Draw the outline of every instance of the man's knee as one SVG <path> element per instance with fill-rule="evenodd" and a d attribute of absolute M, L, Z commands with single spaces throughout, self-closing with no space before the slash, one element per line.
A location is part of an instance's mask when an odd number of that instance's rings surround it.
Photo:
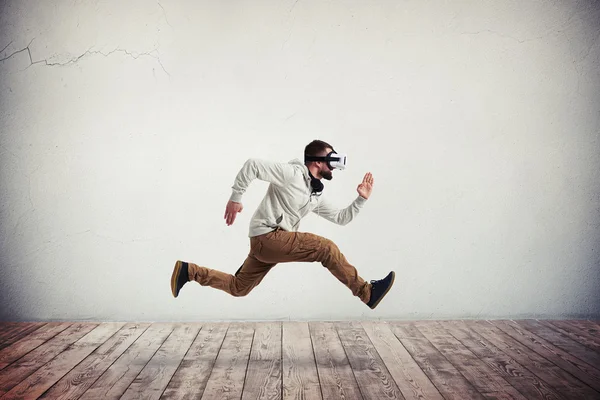
<path fill-rule="evenodd" d="M 238 279 L 234 279 L 232 282 L 230 292 L 232 296 L 237 297 L 243 297 L 247 295 L 251 292 L 254 287 L 253 285 L 242 285 Z"/>
<path fill-rule="evenodd" d="M 323 239 L 319 253 L 319 257 L 322 262 L 329 260 L 332 255 L 335 255 L 340 252 L 338 247 L 332 240 L 328 239 Z"/>

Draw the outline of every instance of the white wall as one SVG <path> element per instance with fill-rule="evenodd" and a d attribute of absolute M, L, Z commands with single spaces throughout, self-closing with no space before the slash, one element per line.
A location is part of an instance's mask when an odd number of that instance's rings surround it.
<path fill-rule="evenodd" d="M 467 1 L 463 2 L 383 1 L 139 1 L 68 1 L 40 2 L 12 0 L 0 5 L 0 94 L 0 233 L 0 319 L 194 320 L 399 318 L 600 317 L 600 3 L 589 1 Z M 374 194 L 357 220 L 342 228 L 310 215 L 301 228 L 333 239 L 366 280 L 380 278 L 393 268 L 397 273 L 397 284 L 376 311 L 370 311 L 319 264 L 281 264 L 248 296 L 240 299 L 196 284 L 185 287 L 177 300 L 170 297 L 169 282 L 174 260 L 183 259 L 233 273 L 248 253 L 247 224 L 267 185 L 256 181 L 244 198 L 245 210 L 231 228 L 224 225 L 223 212 L 235 174 L 249 156 L 284 161 L 302 156 L 303 146 L 317 137 L 350 154 L 349 167 L 326 186 L 326 195 L 341 207 L 350 202 L 365 171 L 376 177 Z"/>

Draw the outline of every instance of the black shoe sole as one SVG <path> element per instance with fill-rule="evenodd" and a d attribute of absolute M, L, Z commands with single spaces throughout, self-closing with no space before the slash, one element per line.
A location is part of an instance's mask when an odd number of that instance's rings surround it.
<path fill-rule="evenodd" d="M 178 284 L 183 265 L 184 263 L 181 261 L 177 261 L 175 264 L 171 280 L 171 288 L 173 296 L 176 297 L 178 296 L 180 287 L 178 289 Z"/>
<path fill-rule="evenodd" d="M 368 306 L 372 309 L 375 309 L 377 306 L 386 295 L 389 291 L 393 285 L 395 280 L 395 273 L 396 272 L 392 271 L 392 278 L 390 283 L 387 289 L 386 290 L 376 302 L 371 306 Z"/>

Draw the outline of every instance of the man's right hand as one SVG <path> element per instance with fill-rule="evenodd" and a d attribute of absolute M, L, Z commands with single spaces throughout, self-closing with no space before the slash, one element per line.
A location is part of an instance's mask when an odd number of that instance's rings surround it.
<path fill-rule="evenodd" d="M 229 200 L 226 206 L 226 208 L 224 218 L 226 220 L 226 224 L 229 226 L 233 224 L 238 213 L 242 212 L 244 206 L 240 203 L 234 202 L 230 200 Z"/>

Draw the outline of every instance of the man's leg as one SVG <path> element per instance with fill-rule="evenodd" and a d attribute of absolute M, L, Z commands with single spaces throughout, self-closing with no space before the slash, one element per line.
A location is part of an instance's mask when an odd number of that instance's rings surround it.
<path fill-rule="evenodd" d="M 267 273 L 276 264 L 271 264 L 262 262 L 251 256 L 248 256 L 244 263 L 235 276 L 221 271 L 199 266 L 192 263 L 188 263 L 188 269 L 189 279 L 197 282 L 203 286 L 208 286 L 222 290 L 236 297 L 247 295 L 251 290 L 259 284 Z"/>
<path fill-rule="evenodd" d="M 358 297 L 365 303 L 369 301 L 371 294 L 371 285 L 360 277 L 355 267 L 350 264 L 333 241 L 310 233 L 292 232 L 278 230 L 256 238 L 259 242 L 255 255 L 257 260 L 267 263 L 292 262 L 321 262 L 336 278 L 350 289 L 354 295 Z"/>
<path fill-rule="evenodd" d="M 264 277 L 268 272 L 277 263 L 269 263 L 258 260 L 254 254 L 258 242 L 256 238 L 251 238 L 251 249 L 250 253 L 242 265 L 234 275 L 229 274 L 221 271 L 203 267 L 193 263 L 187 263 L 188 280 L 197 282 L 203 286 L 209 286 L 226 292 L 237 297 L 246 295 L 261 282 Z"/>

